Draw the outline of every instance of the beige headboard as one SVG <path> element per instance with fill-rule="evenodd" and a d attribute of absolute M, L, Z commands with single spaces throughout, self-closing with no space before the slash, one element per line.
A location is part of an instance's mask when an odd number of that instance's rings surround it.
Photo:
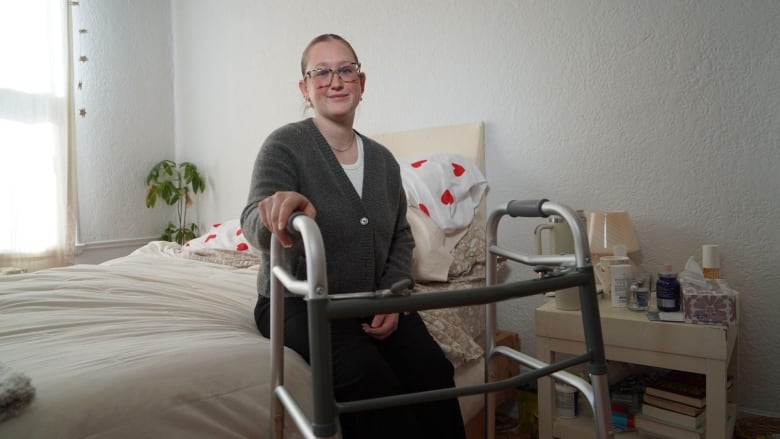
<path fill-rule="evenodd" d="M 459 154 L 473 161 L 483 173 L 485 172 L 484 143 L 484 122 L 479 122 L 454 125 L 425 128 L 392 133 L 387 133 L 369 136 L 385 146 L 398 158 L 407 158 L 425 154 L 444 153 Z"/>

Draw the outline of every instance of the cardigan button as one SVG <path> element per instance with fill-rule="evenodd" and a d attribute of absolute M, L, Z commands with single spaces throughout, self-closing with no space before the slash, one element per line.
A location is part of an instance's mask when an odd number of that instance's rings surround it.
<path fill-rule="evenodd" d="M 362 217 L 360 220 L 360 224 L 364 226 L 367 225 L 368 225 L 369 221 L 367 217 Z"/>

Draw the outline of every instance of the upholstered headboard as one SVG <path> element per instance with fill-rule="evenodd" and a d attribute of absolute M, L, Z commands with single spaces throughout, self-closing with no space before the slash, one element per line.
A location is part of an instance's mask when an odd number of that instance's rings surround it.
<path fill-rule="evenodd" d="M 473 161 L 483 173 L 485 172 L 484 145 L 484 122 L 475 122 L 456 125 L 433 127 L 390 133 L 381 134 L 370 136 L 388 148 L 398 158 L 408 158 L 423 154 L 448 153 L 461 155 Z"/>

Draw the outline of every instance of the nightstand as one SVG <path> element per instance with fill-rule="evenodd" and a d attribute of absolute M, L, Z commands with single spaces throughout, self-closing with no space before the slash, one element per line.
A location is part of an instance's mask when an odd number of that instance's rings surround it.
<path fill-rule="evenodd" d="M 731 437 L 735 420 L 735 414 L 727 415 L 727 401 L 736 401 L 738 369 L 737 352 L 738 327 L 649 321 L 644 312 L 633 312 L 623 308 L 612 307 L 608 300 L 600 299 L 599 308 L 606 358 L 615 361 L 671 369 L 688 371 L 706 375 L 706 430 L 708 439 L 723 439 Z M 563 311 L 556 308 L 553 302 L 548 302 L 535 310 L 535 322 L 538 359 L 547 362 L 553 361 L 556 353 L 579 354 L 585 352 L 582 322 L 580 311 Z M 539 380 L 539 438 L 582 438 L 592 436 L 595 429 L 592 420 L 580 418 L 572 420 L 555 420 L 556 410 L 552 378 L 546 377 Z M 734 384 L 727 392 L 726 377 L 732 375 Z"/>

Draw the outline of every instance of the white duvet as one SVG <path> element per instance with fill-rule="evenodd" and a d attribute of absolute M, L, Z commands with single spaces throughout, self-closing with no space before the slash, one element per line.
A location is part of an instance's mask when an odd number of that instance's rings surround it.
<path fill-rule="evenodd" d="M 0 423 L 0 438 L 101 438 L 105 437 L 194 438 L 269 437 L 269 342 L 258 334 L 251 313 L 256 297 L 256 271 L 164 256 L 166 243 L 149 244 L 135 254 L 96 266 L 75 266 L 22 275 L 0 277 L 0 361 L 30 378 L 37 394 L 31 404 L 18 415 Z M 309 384 L 308 366 L 295 354 L 287 350 L 285 384 L 295 395 L 307 395 Z M 300 398 L 305 408 L 308 398 Z"/>
<path fill-rule="evenodd" d="M 270 438 L 270 344 L 256 329 L 252 312 L 256 299 L 256 270 L 184 258 L 177 245 L 160 241 L 148 244 L 130 255 L 97 265 L 79 265 L 11 276 L 0 276 L 0 362 L 30 379 L 36 396 L 19 414 L 0 421 L 0 438 Z M 473 359 L 479 354 L 468 346 L 479 308 L 431 310 L 423 316 L 436 339 L 455 364 L 457 385 L 475 384 L 483 379 L 483 361 Z M 287 348 L 285 358 L 285 385 L 306 413 L 311 416 L 309 367 L 297 354 Z M 474 395 L 460 398 L 464 419 L 469 419 L 481 408 L 482 396 Z M 300 437 L 288 419 L 289 437 Z M 455 284 L 444 284 L 446 288 L 458 288 Z"/>

